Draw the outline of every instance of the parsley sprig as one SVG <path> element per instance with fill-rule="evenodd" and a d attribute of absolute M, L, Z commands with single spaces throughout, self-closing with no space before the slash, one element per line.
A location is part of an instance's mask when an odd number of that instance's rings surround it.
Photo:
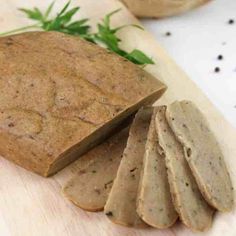
<path fill-rule="evenodd" d="M 84 19 L 73 21 L 73 17 L 80 9 L 80 7 L 69 8 L 71 2 L 69 0 L 66 4 L 56 16 L 51 18 L 50 15 L 53 9 L 55 1 L 51 3 L 44 13 L 36 7 L 32 9 L 20 8 L 19 10 L 26 14 L 27 17 L 32 20 L 38 23 L 31 25 L 13 30 L 6 32 L 0 34 L 0 36 L 4 36 L 22 32 L 32 29 L 47 31 L 56 31 L 80 37 L 86 40 L 102 46 L 113 52 L 114 52 L 123 57 L 138 65 L 154 64 L 153 60 L 140 50 L 136 49 L 130 52 L 126 52 L 126 51 L 120 48 L 121 39 L 117 36 L 117 32 L 126 27 L 133 26 L 142 29 L 139 25 L 125 25 L 114 28 L 111 27 L 111 17 L 120 11 L 120 9 L 114 11 L 106 15 L 102 21 L 97 24 L 97 30 L 94 34 L 90 32 L 90 27 L 88 24 L 89 19 L 86 18 Z"/>
<path fill-rule="evenodd" d="M 121 40 L 117 35 L 116 33 L 122 29 L 126 27 L 132 26 L 137 28 L 142 29 L 140 26 L 136 25 L 126 25 L 120 26 L 116 28 L 111 28 L 111 17 L 115 14 L 121 10 L 119 9 L 112 12 L 105 16 L 101 23 L 98 23 L 97 28 L 98 28 L 98 32 L 94 34 L 94 37 L 95 41 L 101 42 L 104 46 L 110 50 L 131 61 L 136 64 L 141 65 L 150 64 L 154 64 L 153 60 L 147 56 L 141 51 L 137 49 L 135 49 L 131 52 L 129 53 L 123 50 L 119 47 L 119 42 L 120 44 Z"/>

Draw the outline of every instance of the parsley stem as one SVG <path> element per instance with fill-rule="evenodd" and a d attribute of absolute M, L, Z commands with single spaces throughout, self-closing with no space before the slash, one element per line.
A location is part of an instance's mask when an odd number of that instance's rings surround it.
<path fill-rule="evenodd" d="M 9 31 L 2 33 L 0 33 L 0 37 L 5 36 L 16 33 L 24 31 L 30 29 L 36 28 L 40 28 L 40 25 L 38 24 L 33 24 L 35 25 L 31 25 L 19 28 Z"/>

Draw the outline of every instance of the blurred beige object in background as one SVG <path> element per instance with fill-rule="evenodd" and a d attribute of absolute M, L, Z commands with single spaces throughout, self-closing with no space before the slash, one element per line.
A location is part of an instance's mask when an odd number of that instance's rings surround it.
<path fill-rule="evenodd" d="M 182 13 L 202 5 L 211 0 L 121 0 L 130 10 L 132 13 L 138 17 L 144 17 L 159 18 L 178 14 Z"/>

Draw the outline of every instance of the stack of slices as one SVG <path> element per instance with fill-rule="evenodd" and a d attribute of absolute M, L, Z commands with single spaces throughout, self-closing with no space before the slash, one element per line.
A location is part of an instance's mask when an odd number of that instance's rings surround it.
<path fill-rule="evenodd" d="M 217 210 L 223 212 L 230 211 L 233 207 L 233 187 L 219 145 L 210 129 L 206 119 L 195 105 L 188 101 L 175 102 L 168 106 L 152 107 L 143 108 L 138 111 L 129 130 L 124 129 L 82 157 L 81 161 L 89 160 L 87 166 L 84 166 L 74 178 L 68 182 L 64 189 L 65 195 L 78 206 L 86 210 L 93 211 L 103 210 L 107 216 L 112 222 L 126 226 L 143 227 L 148 225 L 160 229 L 168 228 L 174 224 L 178 218 L 188 227 L 195 231 L 203 231 L 208 229 L 212 223 L 213 213 Z"/>

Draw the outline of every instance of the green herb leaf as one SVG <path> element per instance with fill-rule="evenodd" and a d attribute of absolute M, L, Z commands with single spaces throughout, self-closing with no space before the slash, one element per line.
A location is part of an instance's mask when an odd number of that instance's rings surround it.
<path fill-rule="evenodd" d="M 142 51 L 136 49 L 134 50 L 125 57 L 136 64 L 142 65 L 151 64 L 155 64 L 153 60 L 142 52 Z"/>
<path fill-rule="evenodd" d="M 132 62 L 139 65 L 154 64 L 154 61 L 145 54 L 139 50 L 138 49 L 134 49 L 133 51 L 129 53 L 123 50 L 119 47 L 119 43 L 121 40 L 117 37 L 116 33 L 120 30 L 124 28 L 129 26 L 136 27 L 140 29 L 144 29 L 143 28 L 137 25 L 124 25 L 116 28 L 112 28 L 111 25 L 111 17 L 115 14 L 121 10 L 119 9 L 118 9 L 114 11 L 105 16 L 105 17 L 102 21 L 102 23 L 97 24 L 98 32 L 94 34 L 95 41 L 99 41 L 101 43 L 108 49 L 131 61 Z"/>
<path fill-rule="evenodd" d="M 51 13 L 55 3 L 56 2 L 52 2 L 47 9 L 44 16 L 44 18 L 45 22 L 48 18 L 50 14 Z"/>
<path fill-rule="evenodd" d="M 27 17 L 33 20 L 35 20 L 39 21 L 43 20 L 44 16 L 43 18 L 43 15 L 38 8 L 34 8 L 33 10 L 22 8 L 18 9 L 23 12 L 27 15 Z"/>
<path fill-rule="evenodd" d="M 69 0 L 59 13 L 58 16 L 60 16 L 66 11 L 70 4 L 72 2 Z"/>
<path fill-rule="evenodd" d="M 66 28 L 69 34 L 76 35 L 83 35 L 88 34 L 88 32 L 90 28 L 86 23 L 87 23 L 88 19 L 84 19 L 77 21 L 73 22 L 68 25 L 67 26 Z"/>
<path fill-rule="evenodd" d="M 62 24 L 66 24 L 70 22 L 73 16 L 78 12 L 80 8 L 78 7 L 76 7 L 72 9 L 67 12 L 63 15 L 60 16 L 60 19 Z"/>
<path fill-rule="evenodd" d="M 120 9 L 118 9 L 106 15 L 103 20 L 104 26 L 104 27 L 109 29 L 110 27 L 110 19 L 112 16 L 122 10 Z"/>

